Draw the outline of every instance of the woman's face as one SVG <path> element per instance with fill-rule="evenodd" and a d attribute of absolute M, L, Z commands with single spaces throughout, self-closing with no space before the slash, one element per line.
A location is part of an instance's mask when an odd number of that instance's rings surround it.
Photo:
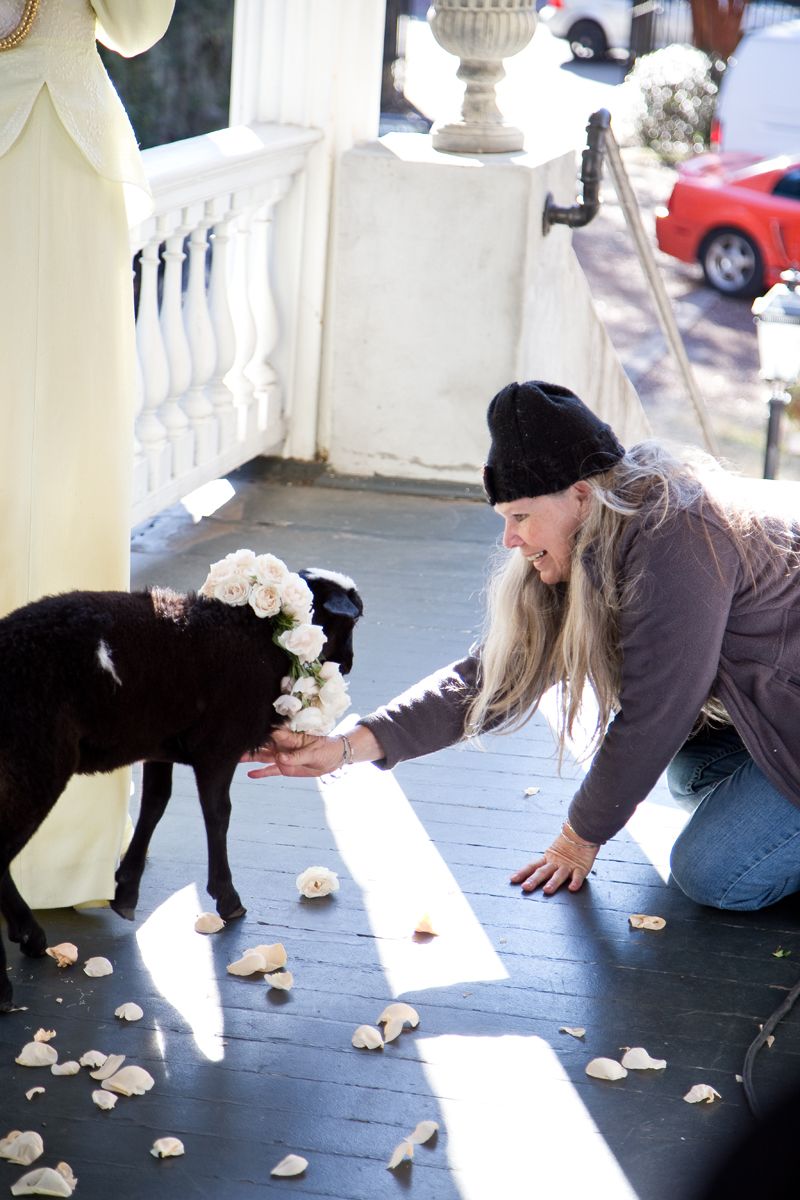
<path fill-rule="evenodd" d="M 580 481 L 564 491 L 534 498 L 525 498 L 495 505 L 495 511 L 505 522 L 503 545 L 510 550 L 518 550 L 539 574 L 543 582 L 550 585 L 567 581 L 570 575 L 572 550 L 576 532 L 584 520 L 592 491 L 584 481 Z"/>

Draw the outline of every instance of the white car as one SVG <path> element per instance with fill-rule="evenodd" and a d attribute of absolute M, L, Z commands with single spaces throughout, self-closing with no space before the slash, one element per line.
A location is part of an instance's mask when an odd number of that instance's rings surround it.
<path fill-rule="evenodd" d="M 630 46 L 632 7 L 630 0 L 550 0 L 539 12 L 539 18 L 554 36 L 564 38 L 569 42 L 574 57 L 581 59 L 601 59 L 612 49 L 628 52 Z M 665 0 L 655 6 L 657 18 L 662 14 L 670 18 L 663 24 L 665 34 L 673 41 L 691 41 L 691 13 L 688 0 Z M 657 19 L 656 30 L 660 32 L 662 22 Z"/>

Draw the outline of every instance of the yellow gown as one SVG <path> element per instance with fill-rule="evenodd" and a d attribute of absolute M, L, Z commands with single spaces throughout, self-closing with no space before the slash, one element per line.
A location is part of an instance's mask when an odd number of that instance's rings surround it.
<path fill-rule="evenodd" d="M 73 589 L 124 589 L 128 587 L 135 364 L 134 322 L 126 194 L 145 198 L 146 184 L 132 130 L 96 52 L 95 37 L 126 55 L 141 52 L 164 35 L 175 0 L 42 0 L 31 31 L 20 46 L 0 55 L 0 428 L 0 615 L 40 596 Z M 11 868 L 14 879 L 31 908 L 56 907 L 111 898 L 114 891 L 114 874 L 127 821 L 130 772 L 76 778 Z M 21 0 L 0 0 L 0 37 L 14 27 L 22 9 Z"/>

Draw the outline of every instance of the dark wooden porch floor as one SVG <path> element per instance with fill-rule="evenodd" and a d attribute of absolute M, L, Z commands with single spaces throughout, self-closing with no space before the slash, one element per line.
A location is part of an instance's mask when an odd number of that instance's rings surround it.
<path fill-rule="evenodd" d="M 180 773 L 175 797 L 154 840 L 135 926 L 104 910 L 44 914 L 50 942 L 75 941 L 82 954 L 110 957 L 115 974 L 99 980 L 10 954 L 17 1003 L 28 1008 L 0 1020 L 0 1136 L 12 1128 L 39 1130 L 46 1144 L 42 1165 L 67 1160 L 78 1177 L 77 1200 L 248 1200 L 266 1193 L 371 1200 L 408 1194 L 427 1200 L 486 1200 L 515 1195 L 689 1200 L 707 1170 L 753 1127 L 738 1081 L 745 1049 L 800 974 L 800 906 L 790 902 L 762 914 L 734 916 L 697 908 L 659 875 L 676 817 L 659 788 L 633 834 L 626 831 L 604 850 L 590 883 L 577 896 L 525 897 L 507 883 L 509 873 L 549 842 L 562 817 L 580 768 L 572 763 L 559 778 L 547 726 L 542 718 L 518 735 L 490 740 L 484 751 L 455 749 L 403 766 L 391 776 L 363 765 L 332 781 L 249 781 L 242 767 L 235 786 L 230 859 L 248 915 L 211 938 L 193 932 L 195 916 L 213 907 L 204 890 L 206 845 L 190 776 Z M 426 672 L 461 654 L 479 627 L 482 574 L 499 525 L 487 507 L 472 500 L 305 484 L 251 466 L 231 478 L 236 492 L 223 509 L 197 525 L 176 509 L 136 531 L 133 544 L 133 585 L 199 586 L 209 562 L 240 546 L 277 553 L 293 567 L 322 565 L 352 573 L 366 600 L 351 685 L 354 712 L 365 712 Z M 92 1080 L 18 1067 L 13 1058 L 38 1027 L 54 1028 L 61 1061 L 93 1049 L 124 1053 L 155 1076 L 154 1090 L 102 1114 L 91 1102 Z M 759 1055 L 755 1085 L 767 1105 L 799 1078 L 800 1013 L 781 1024 L 774 1048 Z M 283 941 L 296 982 L 290 993 L 268 992 L 262 980 L 235 979 L 224 968 L 249 945 Z M 420 1025 L 378 1053 L 354 1050 L 350 1035 L 394 998 L 409 1001 L 420 1013 Z M 663 1072 L 637 1072 L 612 1085 L 585 1076 L 586 1062 L 638 1044 L 669 1063 Z M 342 889 L 327 901 L 301 901 L 293 880 L 312 863 L 336 869 Z M 417 1148 L 413 1165 L 387 1172 L 390 1151 L 424 1118 L 440 1122 L 437 1141 Z M 269 1169 L 290 1151 L 310 1160 L 303 1177 L 272 1180 Z M 180 1136 L 186 1156 L 158 1162 L 148 1152 L 155 1137 Z M 660 934 L 631 930 L 627 917 L 634 911 L 662 915 L 668 924 Z M 713 1105 L 687 1105 L 681 1098 L 698 1081 L 713 1085 L 723 1098 Z M 142 1021 L 126 1026 L 112 1015 L 128 999 L 145 1009 Z M 411 931 L 428 911 L 440 936 L 415 942 Z M 558 1032 L 561 1025 L 586 1026 L 582 1042 Z M 9 1187 L 24 1168 L 0 1165 Z M 47 1091 L 28 1103 L 24 1092 L 37 1084 Z"/>

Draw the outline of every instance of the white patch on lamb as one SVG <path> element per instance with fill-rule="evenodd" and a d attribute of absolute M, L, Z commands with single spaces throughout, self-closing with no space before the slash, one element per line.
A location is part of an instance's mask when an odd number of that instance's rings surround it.
<path fill-rule="evenodd" d="M 342 573 L 337 572 L 320 568 L 311 568 L 315 577 L 327 580 L 342 587 L 344 590 L 355 590 L 356 586 L 352 578 Z"/>
<path fill-rule="evenodd" d="M 102 639 L 98 645 L 96 658 L 101 668 L 109 673 L 117 684 L 122 687 L 122 682 L 118 675 L 114 665 L 108 645 Z"/>

